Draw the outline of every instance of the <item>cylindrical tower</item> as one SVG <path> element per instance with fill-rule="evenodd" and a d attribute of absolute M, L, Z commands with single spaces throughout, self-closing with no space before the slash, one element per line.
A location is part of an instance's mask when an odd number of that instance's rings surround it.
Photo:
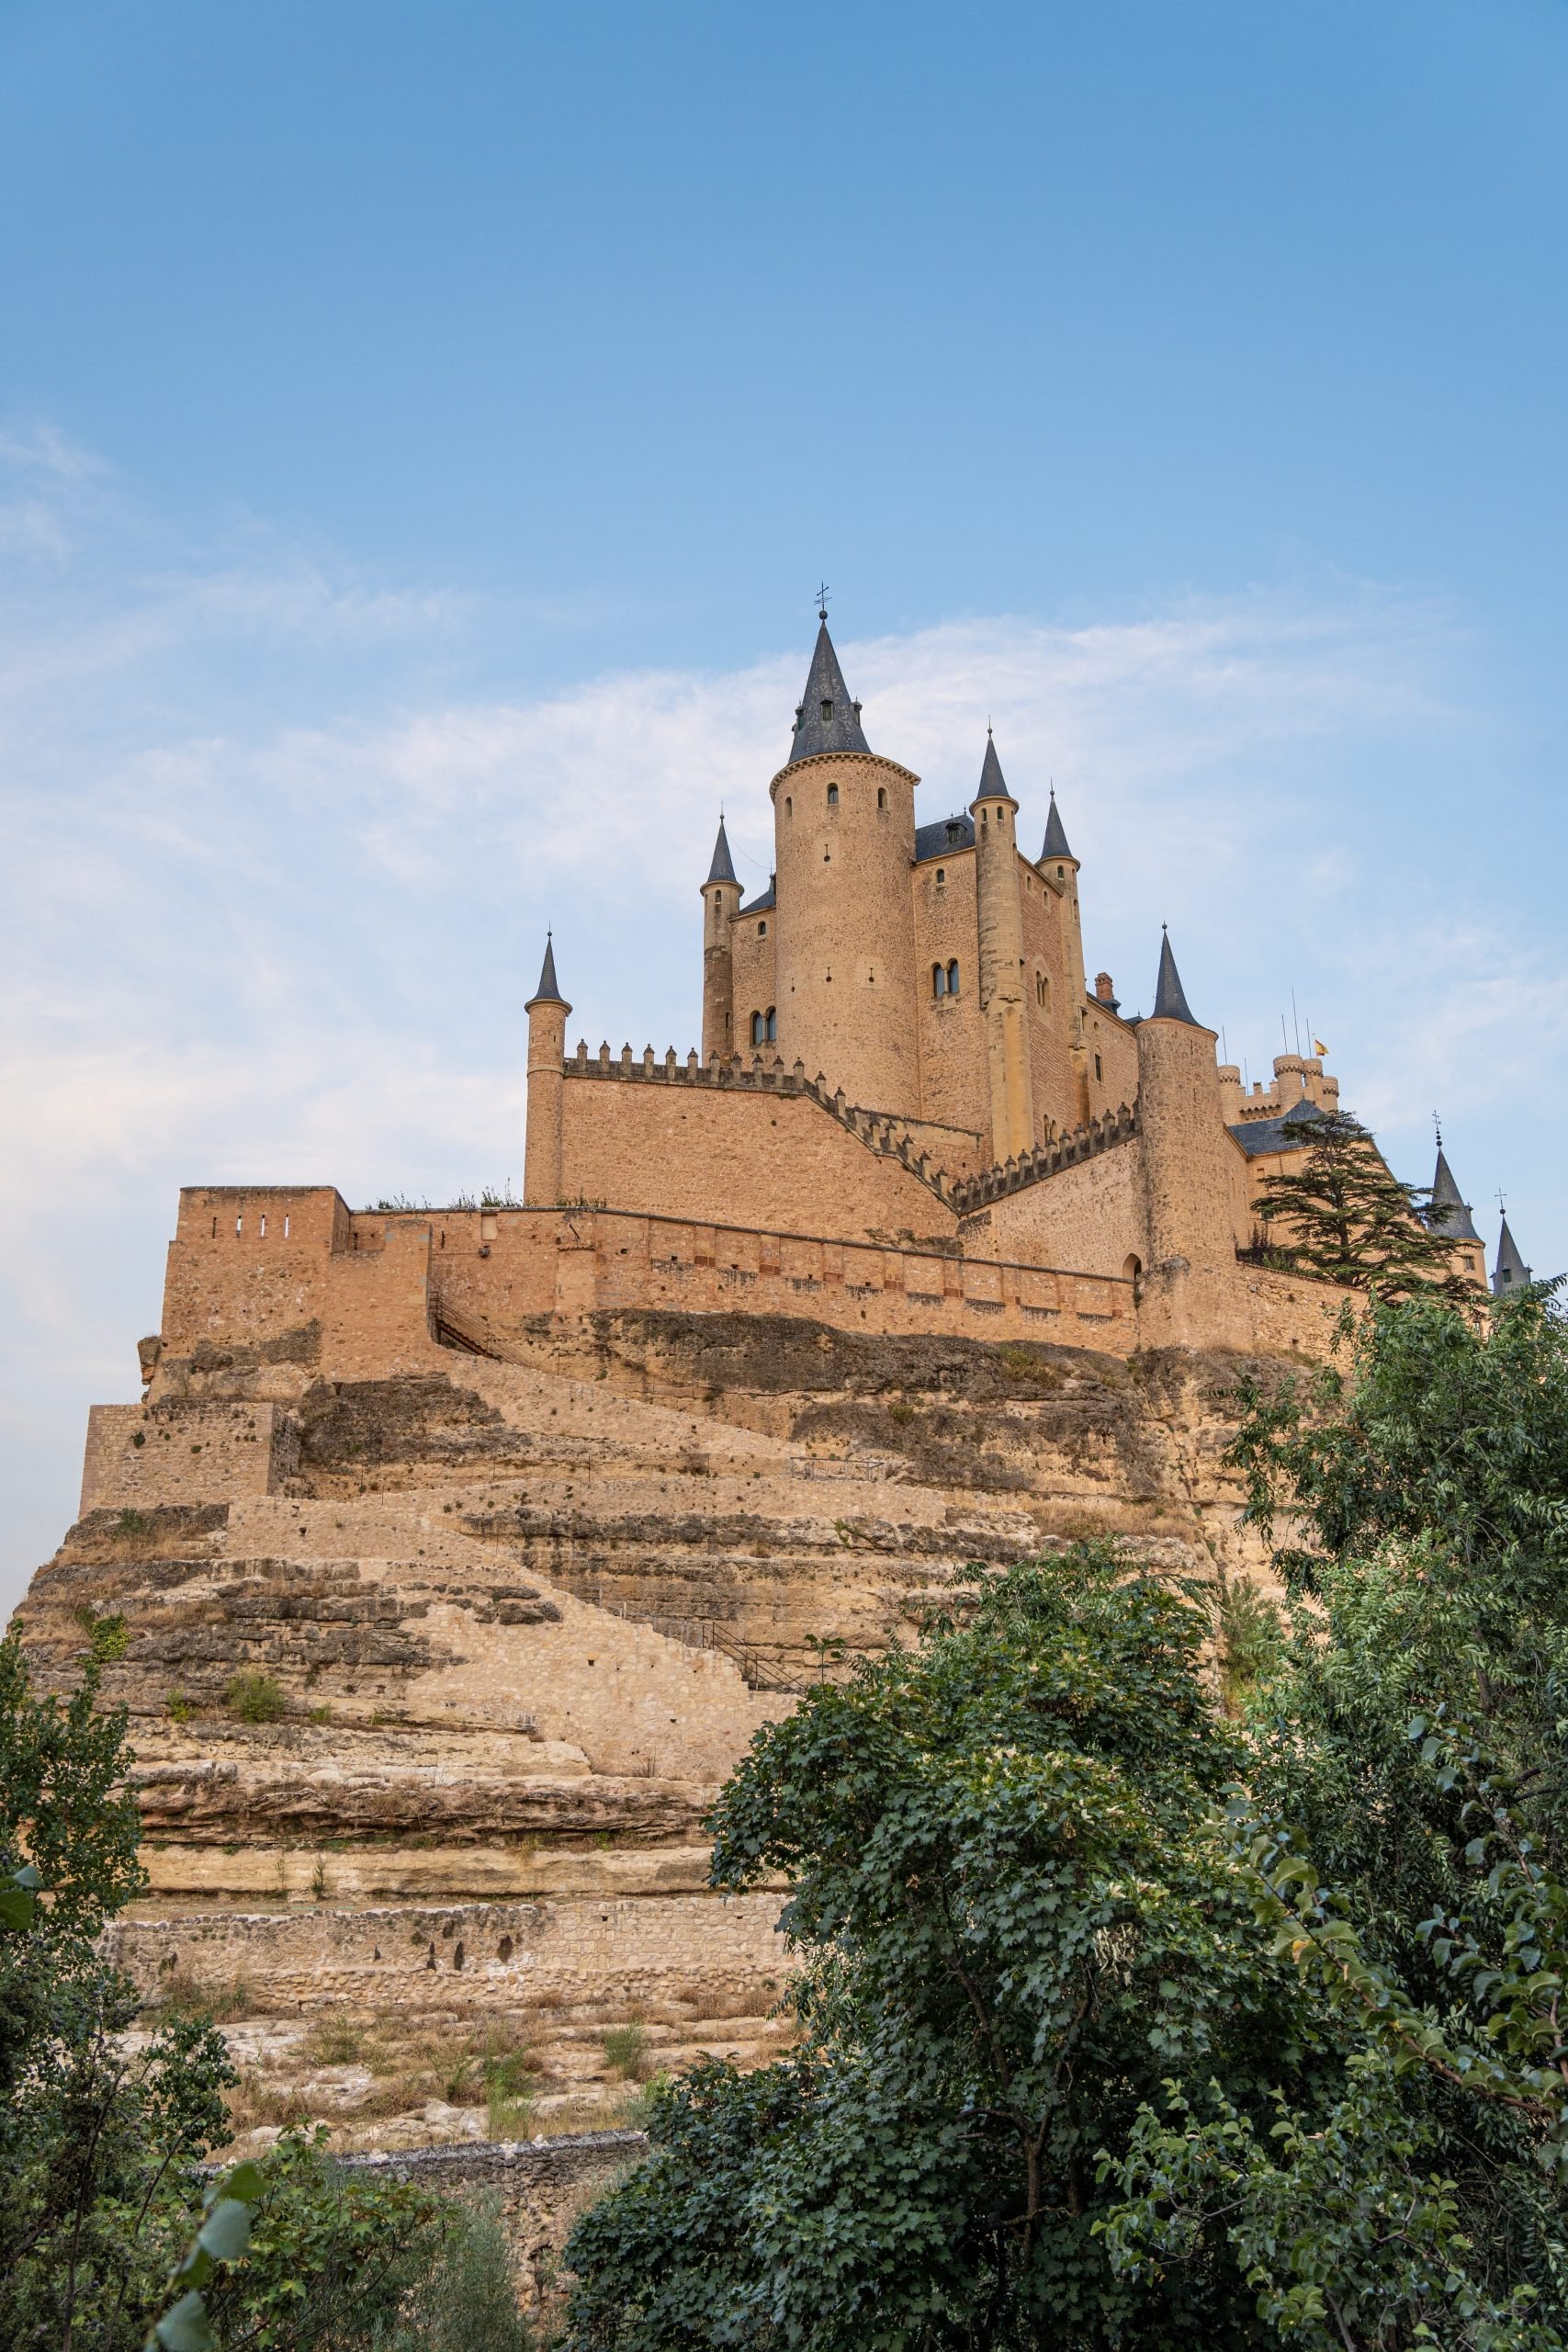
<path fill-rule="evenodd" d="M 980 784 L 971 808 L 975 828 L 980 1006 L 984 1020 L 989 1087 L 991 1158 L 995 1163 L 1021 1156 L 1034 1141 L 1032 1075 L 1026 1038 L 1023 937 L 1015 828 L 1018 806 L 1008 791 L 989 732 Z"/>
<path fill-rule="evenodd" d="M 548 937 L 537 991 L 525 1006 L 528 1021 L 527 1091 L 524 1190 L 525 1206 L 552 1208 L 559 1201 L 562 1182 L 565 1025 L 571 1008 L 558 991 L 553 956 L 553 944 Z"/>
<path fill-rule="evenodd" d="M 742 898 L 721 816 L 710 872 L 703 887 L 704 933 L 702 1052 L 705 1061 L 716 1056 L 728 1059 L 735 1050 L 733 949 L 734 920 Z"/>
<path fill-rule="evenodd" d="M 1237 1275 L 1232 1187 L 1235 1148 L 1223 1123 L 1215 1055 L 1218 1035 L 1199 1024 L 1189 1009 L 1168 939 L 1162 948 L 1154 1013 L 1138 1024 L 1139 1113 L 1143 1201 L 1148 1261 L 1143 1270 L 1139 1330 L 1145 1345 L 1250 1345 L 1250 1324 Z"/>
<path fill-rule="evenodd" d="M 913 1117 L 920 1113 L 912 904 L 915 774 L 869 751 L 823 620 L 796 724 L 791 759 L 770 786 L 775 817 L 777 1050 L 786 1064 L 798 1060 L 858 1105 Z"/>

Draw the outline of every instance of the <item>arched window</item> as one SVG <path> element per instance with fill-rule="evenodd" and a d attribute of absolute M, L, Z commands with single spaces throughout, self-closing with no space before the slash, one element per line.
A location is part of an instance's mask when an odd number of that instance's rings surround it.
<path fill-rule="evenodd" d="M 830 699 L 823 698 L 820 706 L 822 720 L 830 722 L 833 713 L 833 704 Z"/>
<path fill-rule="evenodd" d="M 755 1047 L 764 1042 L 765 1033 L 764 1015 L 760 1012 L 754 1011 L 750 1017 L 750 1043 Z"/>
<path fill-rule="evenodd" d="M 1058 879 L 1065 879 L 1065 866 L 1058 864 L 1057 872 L 1057 876 Z"/>
<path fill-rule="evenodd" d="M 1100 1054 L 1097 1052 L 1094 1056 L 1094 1065 L 1096 1080 L 1102 1082 L 1102 1063 Z"/>
<path fill-rule="evenodd" d="M 840 796 L 839 787 L 836 783 L 829 783 L 827 787 L 827 805 L 830 808 L 836 808 L 839 804 Z"/>
<path fill-rule="evenodd" d="M 1038 1006 L 1043 1009 L 1047 1008 L 1049 1000 L 1048 982 L 1046 977 L 1043 973 L 1036 972 L 1036 994 Z"/>
<path fill-rule="evenodd" d="M 776 1008 L 769 1007 L 765 1016 L 765 1042 L 775 1043 L 777 1036 L 777 1020 Z"/>
<path fill-rule="evenodd" d="M 887 806 L 887 799 L 886 788 L 879 786 L 877 796 L 877 806 L 879 810 L 885 810 Z"/>
<path fill-rule="evenodd" d="M 943 967 L 940 962 L 932 966 L 931 978 L 933 998 L 940 999 L 946 993 L 946 978 Z"/>
<path fill-rule="evenodd" d="M 766 937 L 767 928 L 766 920 L 760 920 L 758 925 L 757 936 L 761 937 Z"/>
<path fill-rule="evenodd" d="M 786 796 L 784 804 L 786 818 L 793 817 L 793 800 L 791 796 Z"/>
<path fill-rule="evenodd" d="M 935 886 L 940 888 L 945 887 L 945 868 L 939 867 L 936 871 L 935 877 Z"/>
<path fill-rule="evenodd" d="M 947 993 L 955 998 L 960 992 L 960 967 L 957 959 L 949 960 L 946 969 L 946 978 Z"/>

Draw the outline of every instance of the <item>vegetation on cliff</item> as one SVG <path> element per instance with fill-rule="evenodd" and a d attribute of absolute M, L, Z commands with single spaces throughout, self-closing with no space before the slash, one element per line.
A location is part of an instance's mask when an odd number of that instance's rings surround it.
<path fill-rule="evenodd" d="M 237 2078 L 210 2018 L 175 2015 L 148 2036 L 136 2030 L 140 2002 L 127 1979 L 97 1956 L 98 1930 L 141 1888 L 136 1804 L 125 1792 L 126 1720 L 122 1711 L 96 1712 L 98 1665 L 91 1661 L 68 1702 L 33 1693 L 15 1634 L 0 1643 L 0 2339 L 10 2352 L 135 2352 L 154 2340 L 169 2351 L 278 2352 L 521 2352 L 525 2342 L 508 2253 L 492 2219 L 458 2211 L 400 2183 L 338 2171 L 315 2141 L 288 2133 L 268 2159 L 243 2168 L 240 2189 L 204 2216 L 205 2158 L 230 2137 L 223 2093 Z M 211 2248 L 244 2258 L 214 2266 Z M 186 2248 L 198 2226 L 209 2245 Z"/>
<path fill-rule="evenodd" d="M 973 1611 L 933 1624 L 919 1649 L 865 1662 L 761 1735 L 717 1809 L 715 1881 L 736 1889 L 782 1869 L 793 1884 L 786 1919 L 807 1963 L 791 1996 L 807 2034 L 791 2059 L 747 2077 L 711 2064 L 656 2095 L 652 2160 L 578 2226 L 570 2333 L 580 2352 L 694 2352 L 705 2346 L 1124 2346 L 1474 2347 L 1474 2352 L 1548 2352 L 1568 2341 L 1568 1336 L 1539 1292 L 1504 1309 L 1485 1330 L 1431 1295 L 1371 1307 L 1349 1374 L 1250 1404 L 1237 1451 L 1258 1517 L 1292 1513 L 1289 1620 L 1226 1713 L 1212 1704 L 1201 1611 L 1092 1546 L 985 1579 Z"/>

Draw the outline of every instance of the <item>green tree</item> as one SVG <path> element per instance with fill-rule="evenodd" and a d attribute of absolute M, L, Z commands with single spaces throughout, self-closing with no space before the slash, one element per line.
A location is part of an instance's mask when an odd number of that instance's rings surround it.
<path fill-rule="evenodd" d="M 1335 1111 L 1287 1119 L 1280 1133 L 1286 1149 L 1306 1148 L 1306 1159 L 1299 1169 L 1266 1177 L 1251 1208 L 1265 1230 L 1269 1256 L 1283 1266 L 1392 1299 L 1434 1289 L 1450 1295 L 1471 1295 L 1471 1287 L 1453 1272 L 1450 1245 L 1425 1224 L 1422 1210 L 1430 1204 L 1430 1189 L 1408 1185 L 1392 1176 L 1370 1132 L 1348 1112 Z"/>
<path fill-rule="evenodd" d="M 762 1732 L 717 1807 L 715 1883 L 739 1891 L 782 1870 L 792 1885 L 784 1922 L 807 1960 L 789 1998 L 808 2036 L 797 2055 L 747 2078 L 715 2064 L 654 2094 L 651 2160 L 579 2225 L 566 2256 L 579 2280 L 570 2307 L 571 2341 L 599 2352 L 751 2342 L 823 2347 L 1018 2344 L 1226 2346 L 1252 2341 L 1240 2269 L 1221 2244 L 1203 2268 L 1154 2290 L 1115 2271 L 1095 2227 L 1120 2194 L 1097 2174 L 1100 2150 L 1122 2145 L 1166 2075 L 1193 2067 L 1260 2120 L 1272 2085 L 1304 2090 L 1320 2063 L 1295 1973 L 1265 1955 L 1224 1836 L 1219 1800 L 1242 1752 L 1203 1689 L 1206 1613 L 1098 1547 L 1079 1547 L 1059 1563 L 1025 1564 L 984 1584 L 971 1617 L 937 1624 L 918 1650 L 857 1663 L 848 1682 L 816 1687 L 791 1718 Z"/>

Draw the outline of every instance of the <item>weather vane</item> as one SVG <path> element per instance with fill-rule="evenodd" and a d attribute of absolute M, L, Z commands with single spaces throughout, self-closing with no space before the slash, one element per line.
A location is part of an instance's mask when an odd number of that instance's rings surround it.
<path fill-rule="evenodd" d="M 820 584 L 817 593 L 819 617 L 825 625 L 828 616 L 827 609 L 830 592 L 826 582 Z"/>

